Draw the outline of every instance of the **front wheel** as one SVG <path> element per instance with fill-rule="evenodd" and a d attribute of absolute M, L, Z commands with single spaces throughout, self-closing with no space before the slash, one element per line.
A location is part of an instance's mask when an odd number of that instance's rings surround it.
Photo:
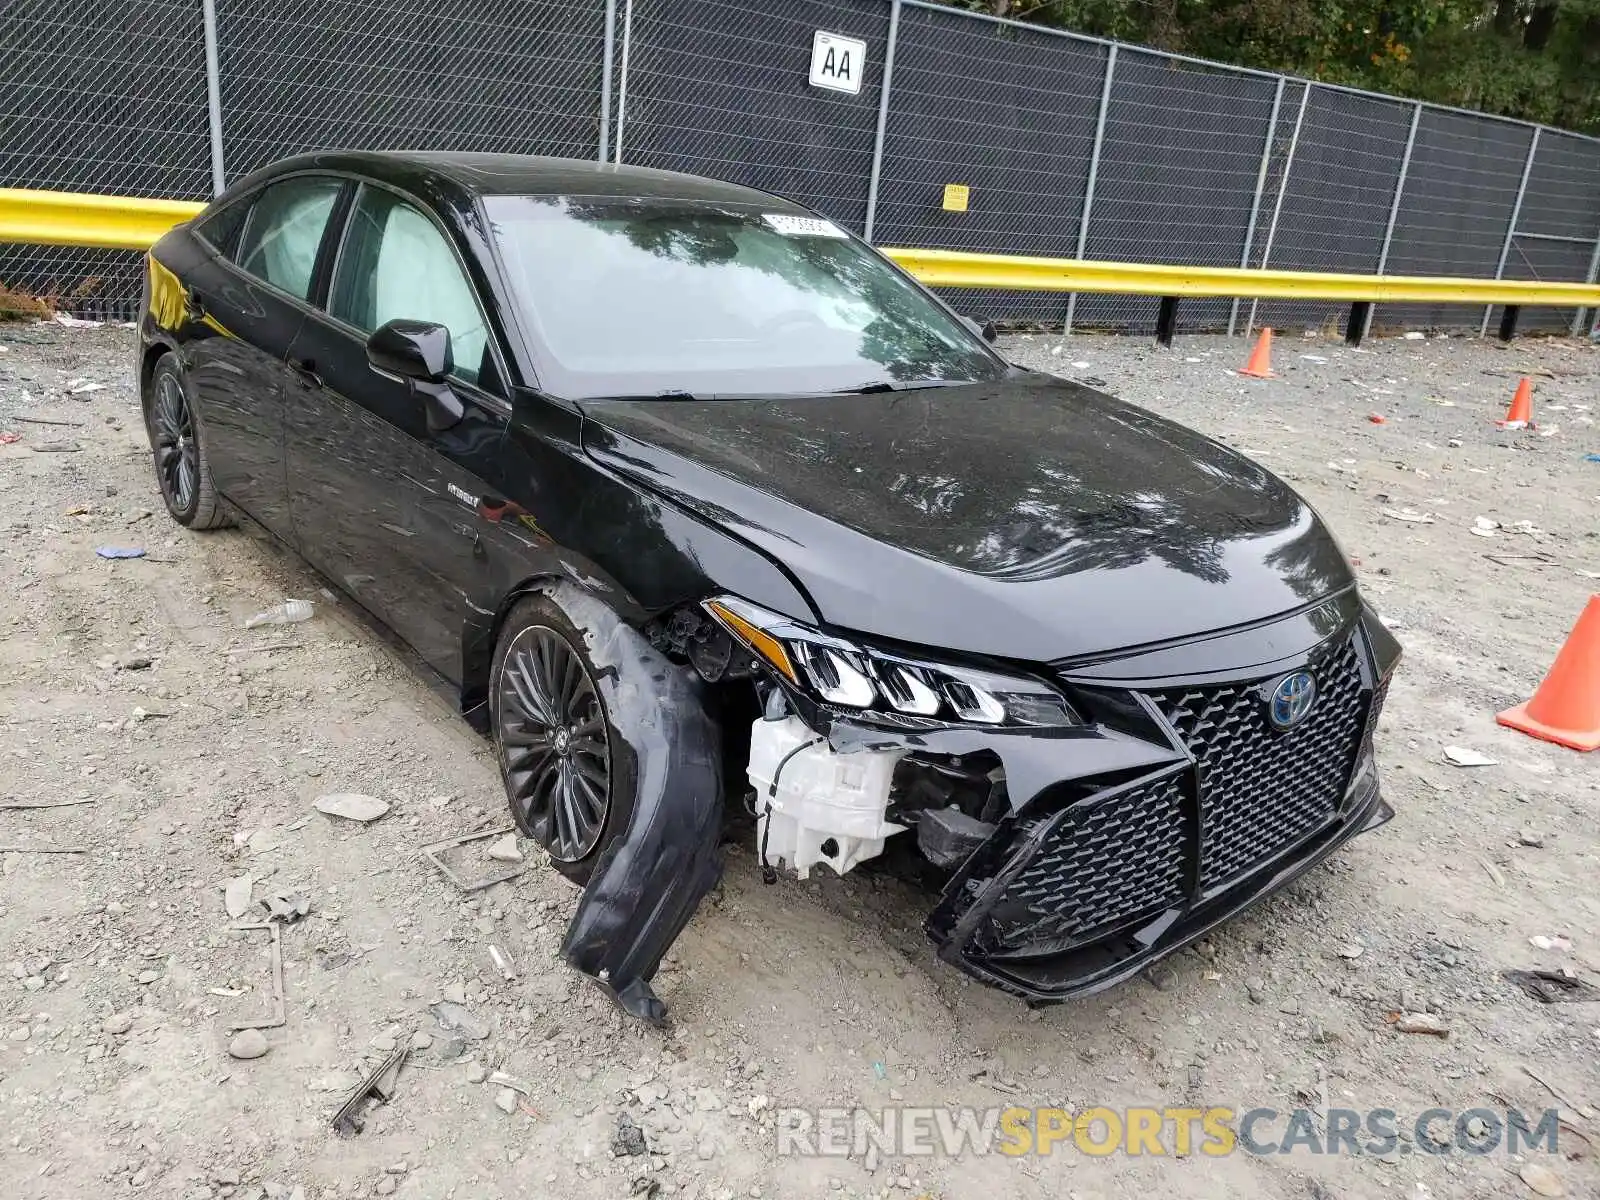
<path fill-rule="evenodd" d="M 598 672 L 585 647 L 584 635 L 548 595 L 522 599 L 508 615 L 500 635 L 490 679 L 489 702 L 497 755 L 513 818 L 521 832 L 547 849 L 553 867 L 578 884 L 586 884 L 605 848 L 626 828 L 634 807 L 635 773 L 631 750 L 613 725 L 597 683 Z"/>
<path fill-rule="evenodd" d="M 175 355 L 166 353 L 157 363 L 143 394 L 143 413 L 152 450 L 157 483 L 170 516 L 182 526 L 201 531 L 231 525 L 231 515 L 215 489 L 203 440 L 189 393 Z"/>

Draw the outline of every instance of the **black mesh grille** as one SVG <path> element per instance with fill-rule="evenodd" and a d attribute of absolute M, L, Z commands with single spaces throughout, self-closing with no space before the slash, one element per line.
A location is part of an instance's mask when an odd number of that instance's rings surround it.
<path fill-rule="evenodd" d="M 1092 930 L 1124 922 L 1181 901 L 1184 897 L 1184 832 L 1182 788 L 1178 777 L 1171 775 L 1087 800 L 1071 811 L 1009 888 L 993 913 L 1001 948 L 1039 947 L 1077 940 Z"/>
<path fill-rule="evenodd" d="M 1199 765 L 1202 842 L 1201 884 L 1204 889 L 1221 884 L 1293 845 L 1333 818 L 1347 786 L 1357 745 L 1366 730 L 1361 674 L 1354 639 L 1347 639 L 1308 665 L 1317 682 L 1317 703 L 1303 723 L 1283 732 L 1270 725 L 1263 693 L 1272 680 L 1225 686 L 1172 690 L 1151 695 L 1186 742 Z"/>

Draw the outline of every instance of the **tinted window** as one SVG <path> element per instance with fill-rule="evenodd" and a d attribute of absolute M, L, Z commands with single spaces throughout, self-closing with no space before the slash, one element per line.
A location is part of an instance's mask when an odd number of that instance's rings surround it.
<path fill-rule="evenodd" d="M 572 197 L 491 196 L 484 200 L 516 300 L 540 341 L 555 390 L 576 396 L 736 393 L 803 393 L 846 390 L 872 384 L 986 380 L 1004 375 L 1005 367 L 978 338 L 916 285 L 831 222 L 804 216 L 668 201 L 617 201 Z"/>
<path fill-rule="evenodd" d="M 251 208 L 251 200 L 247 198 L 232 202 L 222 209 L 207 214 L 196 223 L 196 232 L 214 248 L 224 255 L 231 257 L 239 234 Z"/>
<path fill-rule="evenodd" d="M 384 189 L 364 186 L 357 198 L 339 258 L 328 309 L 331 315 L 368 334 L 393 319 L 404 318 L 443 324 L 450 332 L 456 375 L 474 383 L 483 375 L 488 344 L 485 322 L 471 286 L 444 234 L 420 210 Z"/>
<path fill-rule="evenodd" d="M 342 183 L 337 180 L 320 177 L 297 177 L 267 186 L 255 202 L 235 259 L 241 268 L 291 295 L 303 299 L 308 297 L 319 244 Z"/>

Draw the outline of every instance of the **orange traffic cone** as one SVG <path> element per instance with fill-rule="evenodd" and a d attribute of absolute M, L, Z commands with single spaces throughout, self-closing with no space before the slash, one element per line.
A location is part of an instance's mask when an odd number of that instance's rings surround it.
<path fill-rule="evenodd" d="M 1533 427 L 1531 404 L 1532 396 L 1532 385 L 1530 379 L 1523 377 L 1520 381 L 1505 419 L 1495 423 L 1502 429 L 1514 430 Z"/>
<path fill-rule="evenodd" d="M 1499 723 L 1539 738 L 1581 751 L 1600 749 L 1600 594 L 1592 595 L 1543 681 L 1530 701 L 1496 715 Z"/>
<path fill-rule="evenodd" d="M 1263 328 L 1246 366 L 1240 370 L 1237 374 L 1259 378 L 1274 378 L 1270 363 L 1272 334 L 1271 328 Z"/>

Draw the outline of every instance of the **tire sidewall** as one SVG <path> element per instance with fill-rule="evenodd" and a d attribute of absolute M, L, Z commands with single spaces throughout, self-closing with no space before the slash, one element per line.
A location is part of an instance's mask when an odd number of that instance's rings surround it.
<path fill-rule="evenodd" d="M 637 791 L 637 762 L 631 745 L 617 726 L 606 699 L 601 670 L 596 667 L 589 654 L 583 630 L 579 629 L 552 598 L 540 593 L 518 601 L 504 619 L 497 642 L 490 675 L 488 696 L 491 728 L 497 763 L 513 820 L 523 836 L 534 837 L 512 797 L 504 747 L 499 736 L 500 723 L 499 704 L 500 684 L 508 649 L 519 633 L 532 626 L 543 626 L 556 632 L 571 646 L 594 685 L 606 728 L 610 765 L 610 785 L 606 816 L 594 847 L 583 858 L 571 863 L 550 858 L 550 866 L 576 884 L 585 885 L 610 847 L 626 830 L 633 814 Z"/>

